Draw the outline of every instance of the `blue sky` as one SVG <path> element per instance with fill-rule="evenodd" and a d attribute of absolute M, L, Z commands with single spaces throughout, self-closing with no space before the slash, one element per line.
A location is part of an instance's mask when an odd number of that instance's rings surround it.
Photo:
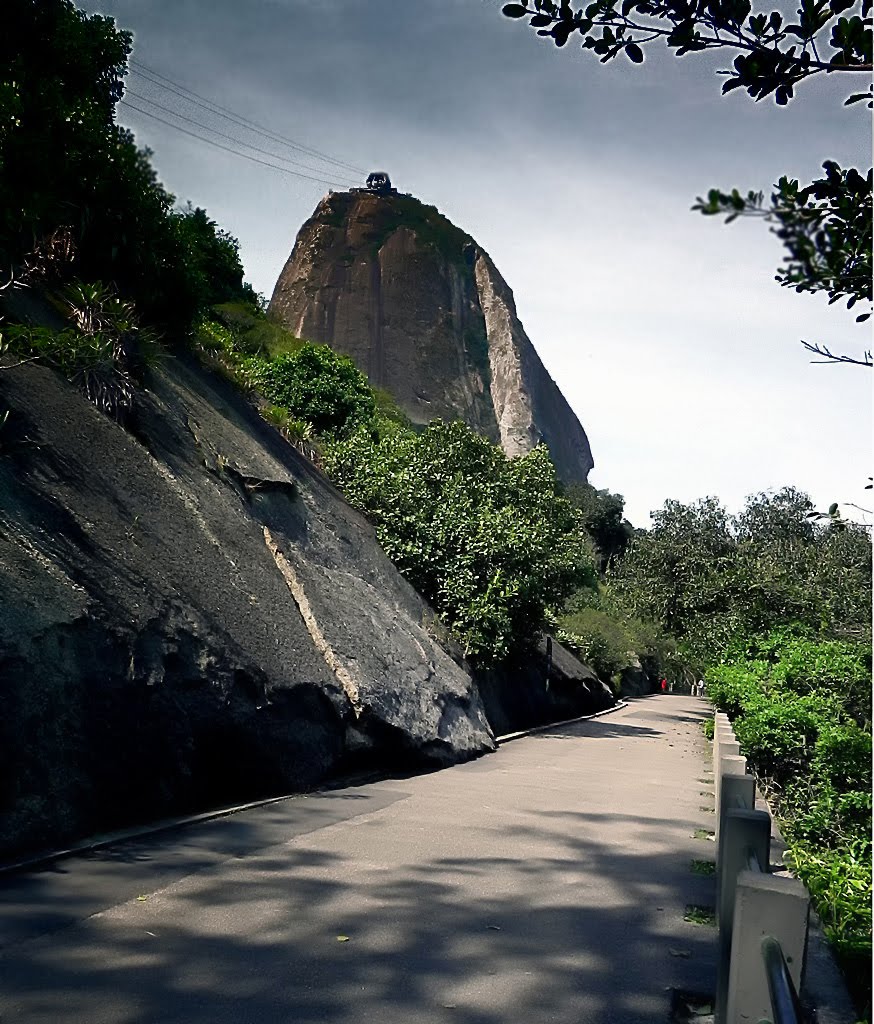
<path fill-rule="evenodd" d="M 363 169 L 385 168 L 397 186 L 436 206 L 485 247 L 514 291 L 522 323 L 589 434 L 596 465 L 590 480 L 625 495 L 627 516 L 638 526 L 669 497 L 687 502 L 712 493 L 736 511 L 747 494 L 791 484 L 808 491 L 821 508 L 836 500 L 870 507 L 864 485 L 871 471 L 871 372 L 857 367 L 811 365 L 798 339 L 821 340 L 837 351 L 862 352 L 871 334 L 843 309 L 779 287 L 773 279 L 782 248 L 759 221 L 724 224 L 689 211 L 694 199 L 712 186 L 766 189 L 783 173 L 810 181 L 826 158 L 868 167 L 871 139 L 865 105 L 843 108 L 846 82 L 808 82 L 787 109 L 753 101 L 738 91 L 723 99 L 715 70 L 729 61 L 718 56 L 675 58 L 659 47 L 640 68 L 622 60 L 603 67 L 574 45 L 558 51 L 524 26 L 502 18 L 498 0 L 452 0 L 399 4 L 381 0 L 101 0 L 84 5 L 112 16 L 135 33 L 135 56 L 143 65 L 279 133 Z M 325 185 L 281 174 L 200 143 L 124 106 L 119 116 L 150 149 L 163 182 L 182 200 L 193 200 L 239 239 L 248 279 L 268 297 L 300 227 L 326 190 Z M 233 134 L 237 130 L 140 77 L 129 82 L 144 99 L 131 101 L 160 114 L 160 102 Z M 265 139 L 248 135 L 250 143 L 273 149 Z"/>

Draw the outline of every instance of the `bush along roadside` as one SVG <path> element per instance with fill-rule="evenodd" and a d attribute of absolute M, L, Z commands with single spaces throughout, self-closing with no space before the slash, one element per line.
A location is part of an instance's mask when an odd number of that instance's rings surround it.
<path fill-rule="evenodd" d="M 783 632 L 754 640 L 748 647 L 748 657 L 712 667 L 708 672 L 708 693 L 715 706 L 731 716 L 738 739 L 772 802 L 788 845 L 787 862 L 807 887 L 860 1011 L 870 1019 L 872 862 L 871 849 L 871 728 L 869 706 L 860 700 L 860 692 L 870 692 L 870 649 L 859 641 L 819 641 Z"/>

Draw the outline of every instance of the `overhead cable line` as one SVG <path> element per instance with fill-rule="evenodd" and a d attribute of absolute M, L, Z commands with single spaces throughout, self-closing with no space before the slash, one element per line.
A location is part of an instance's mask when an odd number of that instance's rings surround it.
<path fill-rule="evenodd" d="M 352 172 L 356 175 L 362 175 L 366 173 L 364 169 L 305 145 L 291 138 L 280 135 L 261 124 L 244 117 L 238 113 L 211 100 L 152 69 L 137 60 L 131 60 L 131 69 L 133 73 L 159 87 L 176 93 L 196 105 L 205 106 L 213 112 L 253 132 L 304 154 Z"/>
<path fill-rule="evenodd" d="M 316 182 L 323 185 L 331 185 L 344 189 L 348 187 L 339 182 L 322 177 L 314 177 L 261 159 L 228 147 L 223 144 L 197 134 L 167 120 L 123 98 L 120 102 L 134 110 L 191 137 L 237 156 L 282 172 L 292 176 Z"/>
<path fill-rule="evenodd" d="M 225 133 L 207 124 L 189 117 L 127 87 L 125 94 L 134 97 L 138 100 L 167 113 L 178 119 L 205 130 L 215 135 L 230 141 L 248 150 L 268 156 L 286 163 L 291 164 L 316 174 L 321 174 L 325 169 L 304 164 L 290 158 L 284 157 L 276 153 L 262 149 L 236 137 Z"/>

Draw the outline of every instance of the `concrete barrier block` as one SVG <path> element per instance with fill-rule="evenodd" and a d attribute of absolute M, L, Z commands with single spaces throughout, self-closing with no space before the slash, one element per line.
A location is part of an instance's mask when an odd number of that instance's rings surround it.
<path fill-rule="evenodd" d="M 720 760 L 727 756 L 740 756 L 741 752 L 740 745 L 736 740 L 727 740 L 720 740 Z"/>
<path fill-rule="evenodd" d="M 720 791 L 716 824 L 717 872 L 721 871 L 724 832 L 728 814 L 735 810 L 755 810 L 755 780 L 753 776 L 738 772 L 736 773 L 722 773 L 720 780 Z M 770 835 L 770 817 L 765 813 Z M 764 862 L 763 869 L 767 867 L 767 862 Z"/>
<path fill-rule="evenodd" d="M 720 834 L 718 857 L 717 892 L 718 957 L 717 962 L 716 1010 L 717 1020 L 724 1020 L 728 994 L 730 957 L 732 945 L 733 919 L 737 882 L 741 872 L 747 870 L 750 851 L 754 853 L 763 871 L 767 871 L 769 865 L 771 820 L 768 813 L 751 809 L 755 798 L 754 779 L 747 777 L 752 786 L 747 788 L 742 797 L 751 801 L 750 809 L 727 809 Z M 745 782 L 738 777 L 726 776 L 730 783 Z"/>
<path fill-rule="evenodd" d="M 715 776 L 715 815 L 716 819 L 715 828 L 716 837 L 718 841 L 719 824 L 721 812 L 721 799 L 722 779 L 723 775 L 741 776 L 745 775 L 747 766 L 746 759 L 736 754 L 727 754 L 720 757 Z"/>
<path fill-rule="evenodd" d="M 724 744 L 728 742 L 736 742 L 736 738 L 730 724 L 727 719 L 724 722 L 716 721 L 714 729 L 713 752 L 713 771 L 715 776 L 718 770 L 719 760 Z"/>
<path fill-rule="evenodd" d="M 801 991 L 808 932 L 809 895 L 801 882 L 793 878 L 764 874 L 757 871 L 743 870 L 738 877 L 735 902 L 726 1012 L 719 1024 L 751 1024 L 771 1017 L 770 996 L 761 948 L 762 938 L 768 934 L 779 941 L 796 990 Z"/>

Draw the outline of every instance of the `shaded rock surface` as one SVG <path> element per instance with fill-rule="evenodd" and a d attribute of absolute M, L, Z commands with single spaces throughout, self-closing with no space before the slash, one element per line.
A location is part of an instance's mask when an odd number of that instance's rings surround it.
<path fill-rule="evenodd" d="M 291 255 L 277 282 L 270 305 L 271 314 L 300 337 L 329 344 L 350 356 L 375 386 L 388 390 L 416 424 L 436 419 L 460 419 L 513 455 L 525 453 L 542 441 L 548 445 L 560 477 L 567 483 L 585 481 L 593 462 L 587 437 L 577 418 L 542 363 L 517 316 L 512 293 L 487 254 L 473 240 L 434 209 L 409 196 L 351 192 L 329 193 L 299 232 Z"/>
<path fill-rule="evenodd" d="M 497 736 L 536 726 L 596 713 L 615 705 L 615 698 L 611 691 L 588 666 L 584 665 L 565 648 L 553 640 L 548 648 L 545 638 L 534 653 L 510 660 L 497 668 L 476 671 L 475 675 L 488 717 Z"/>
<path fill-rule="evenodd" d="M 34 364 L 0 370 L 0 408 L 10 408 L 0 455 L 0 852 L 47 846 L 96 830 L 230 801 L 309 787 L 377 752 L 380 765 L 389 769 L 441 766 L 492 750 L 494 738 L 476 684 L 432 637 L 433 613 L 384 556 L 365 520 L 225 382 L 179 357 L 153 373 L 126 429 L 102 415 L 55 373 Z"/>

